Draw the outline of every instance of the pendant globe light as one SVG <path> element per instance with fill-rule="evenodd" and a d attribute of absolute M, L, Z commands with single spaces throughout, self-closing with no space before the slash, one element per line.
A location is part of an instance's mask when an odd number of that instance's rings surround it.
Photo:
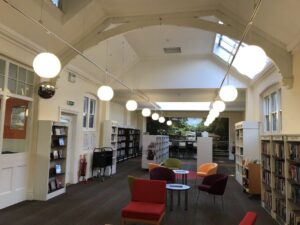
<path fill-rule="evenodd" d="M 253 78 L 264 69 L 267 63 L 267 56 L 264 50 L 258 46 L 254 45 L 250 45 L 240 49 L 237 54 L 234 63 L 235 68 L 242 74 L 246 75 L 247 76 L 252 79 Z"/>
<path fill-rule="evenodd" d="M 219 94 L 220 98 L 225 102 L 231 102 L 235 100 L 237 98 L 238 94 L 237 90 L 234 86 L 230 85 L 225 85 L 227 86 L 224 86 L 220 89 Z"/>
<path fill-rule="evenodd" d="M 128 100 L 126 104 L 126 109 L 129 111 L 135 111 L 137 108 L 137 102 L 134 100 Z"/>
<path fill-rule="evenodd" d="M 159 116 L 159 121 L 160 123 L 164 123 L 165 121 L 165 119 L 162 115 L 160 118 Z"/>
<path fill-rule="evenodd" d="M 216 100 L 218 101 L 214 101 L 213 106 L 212 105 L 213 109 L 214 109 L 220 112 L 223 112 L 225 110 L 225 106 L 226 107 L 224 102 L 220 100 Z"/>
<path fill-rule="evenodd" d="M 151 117 L 152 117 L 152 119 L 156 121 L 157 120 L 159 119 L 159 114 L 155 112 L 156 113 L 153 113 Z"/>
<path fill-rule="evenodd" d="M 113 98 L 114 94 L 114 93 L 113 89 L 109 86 L 103 85 L 104 86 L 99 87 L 97 92 L 97 96 L 98 96 L 100 100 L 105 101 L 109 101 Z"/>
<path fill-rule="evenodd" d="M 217 118 L 219 115 L 219 111 L 218 111 L 215 109 L 211 109 L 209 113 L 209 117 L 210 116 L 214 118 Z"/>
<path fill-rule="evenodd" d="M 142 116 L 147 117 L 149 117 L 151 114 L 151 110 L 148 108 L 144 108 L 142 111 Z"/>
<path fill-rule="evenodd" d="M 52 53 L 48 52 L 44 52 L 39 54 L 34 58 L 33 63 L 33 68 L 36 74 L 41 77 L 44 78 L 53 78 L 59 74 L 61 70 L 61 65 L 60 61 L 57 56 Z"/>
<path fill-rule="evenodd" d="M 169 120 L 165 123 L 169 126 L 173 125 L 172 124 L 172 122 L 173 121 Z"/>

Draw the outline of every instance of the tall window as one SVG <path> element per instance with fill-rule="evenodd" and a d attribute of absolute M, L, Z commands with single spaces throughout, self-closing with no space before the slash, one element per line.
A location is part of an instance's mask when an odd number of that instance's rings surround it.
<path fill-rule="evenodd" d="M 263 106 L 264 126 L 264 131 L 273 133 L 280 132 L 282 128 L 281 125 L 282 118 L 281 101 L 281 90 L 279 89 L 268 94 L 263 97 Z"/>
<path fill-rule="evenodd" d="M 34 78 L 35 78 L 33 71 L 25 66 L 0 56 L 0 105 L 1 103 L 0 112 L 0 149 L 2 154 L 9 153 L 15 153 L 26 152 L 28 148 L 28 144 L 30 141 L 30 135 L 31 112 L 33 97 Z"/>
<path fill-rule="evenodd" d="M 96 98 L 92 96 L 89 95 L 84 97 L 83 112 L 83 128 L 90 129 L 95 129 L 95 124 L 96 106 Z"/>

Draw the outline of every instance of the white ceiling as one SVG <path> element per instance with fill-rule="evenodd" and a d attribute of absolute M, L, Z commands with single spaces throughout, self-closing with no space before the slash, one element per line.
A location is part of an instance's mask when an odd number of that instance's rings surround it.
<path fill-rule="evenodd" d="M 211 53 L 214 41 L 215 35 L 214 33 L 198 29 L 181 27 L 160 25 L 162 26 L 154 26 L 136 30 L 126 33 L 125 36 L 128 42 L 139 56 L 139 57 L 143 58 L 148 57 L 167 57 L 177 55 L 185 56 L 192 55 L 203 55 Z M 164 54 L 164 48 L 168 48 L 171 47 L 180 47 L 182 52 L 177 54 L 178 53 Z"/>
<path fill-rule="evenodd" d="M 244 26 L 248 20 L 253 10 L 255 0 L 135 0 L 84 0 L 63 0 L 69 3 L 66 12 L 61 12 L 50 4 L 48 0 L 31 0 L 23 1 L 11 0 L 9 1 L 37 20 L 41 20 L 45 26 L 75 46 L 79 49 L 85 49 L 83 45 L 89 42 L 82 41 L 79 45 L 75 45 L 89 34 L 91 38 L 98 36 L 104 22 L 108 17 L 115 18 L 127 16 L 166 15 L 170 13 L 203 12 L 211 10 L 227 17 L 233 21 L 233 25 L 238 24 Z M 110 46 L 109 61 L 108 63 L 105 51 L 105 42 L 96 43 L 92 48 L 88 49 L 84 52 L 104 68 L 108 67 L 110 71 L 118 75 L 127 71 L 130 75 L 130 69 L 135 65 L 151 58 L 171 58 L 175 56 L 185 57 L 206 55 L 211 53 L 215 33 L 193 28 L 166 26 L 161 25 L 138 29 L 125 33 L 110 40 L 118 40 Z M 253 30 L 259 30 L 261 35 L 275 42 L 289 51 L 296 50 L 300 43 L 300 0 L 263 0 L 261 7 L 254 21 Z M 53 37 L 49 36 L 38 25 L 34 25 L 2 1 L 0 1 L 0 23 L 15 31 L 21 36 L 30 40 L 42 48 L 58 53 L 64 52 L 68 47 Z M 87 74 L 97 78 L 99 82 L 103 81 L 103 74 L 77 55 L 71 63 Z M 160 99 L 174 99 L 174 92 L 161 89 L 157 90 L 153 87 L 155 94 L 147 93 L 152 96 L 153 100 Z M 197 96 L 202 95 L 201 99 L 205 100 L 204 96 L 211 99 L 210 95 L 216 91 L 212 88 L 206 96 L 206 90 L 192 91 L 185 99 L 198 99 Z M 165 55 L 163 51 L 163 47 L 181 47 L 183 53 Z M 125 42 L 126 56 L 123 60 L 122 47 Z M 236 103 L 243 106 L 244 98 Z M 126 76 L 123 80 L 126 84 Z M 215 21 L 209 17 L 208 20 Z M 251 38 L 251 31 L 248 36 Z"/>

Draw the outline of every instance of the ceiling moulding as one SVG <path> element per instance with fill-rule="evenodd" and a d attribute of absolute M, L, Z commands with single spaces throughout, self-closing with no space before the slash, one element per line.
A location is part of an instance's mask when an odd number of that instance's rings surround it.
<path fill-rule="evenodd" d="M 34 43 L 28 39 L 16 32 L 0 23 L 0 37 L 9 42 L 21 48 L 29 53 L 33 55 L 35 55 L 39 52 L 44 51 L 44 48 Z"/>
<path fill-rule="evenodd" d="M 293 78 L 292 67 L 293 63 L 292 58 L 292 54 L 286 50 L 286 46 L 283 43 L 272 37 L 268 34 L 256 27 L 255 28 L 255 22 L 250 31 L 250 35 L 247 35 L 244 42 L 248 44 L 257 45 L 263 48 L 268 56 L 273 62 L 278 69 L 282 77 L 282 84 L 288 88 L 292 88 L 293 84 Z M 241 23 L 241 19 L 233 16 L 235 15 L 222 7 L 222 10 L 218 11 L 217 16 L 220 20 L 229 25 L 235 28 L 235 32 L 231 34 L 226 35 L 234 39 L 239 40 L 241 37 L 243 30 L 245 29 L 246 23 Z M 289 82 L 283 81 L 285 80 L 289 80 Z"/>
<path fill-rule="evenodd" d="M 75 46 L 82 46 L 83 41 L 85 49 L 86 49 L 95 45 L 100 42 L 113 36 L 125 33 L 135 29 L 157 25 L 167 25 L 182 26 L 206 30 L 209 31 L 226 35 L 232 38 L 239 40 L 241 37 L 244 30 L 245 26 L 236 22 L 236 20 L 230 19 L 224 12 L 215 10 L 211 11 L 201 11 L 178 13 L 172 13 L 156 15 L 150 15 L 140 16 L 107 18 L 103 23 L 98 26 L 103 28 L 98 30 L 98 35 L 90 35 L 95 33 L 95 29 L 82 40 L 76 43 Z M 259 45 L 264 49 L 266 53 L 276 64 L 280 72 L 285 79 L 292 77 L 292 55 L 274 39 L 270 40 L 269 36 L 263 32 L 253 27 L 251 31 L 251 37 L 246 37 L 245 42 L 251 44 Z M 204 20 L 200 20 L 199 17 L 201 14 L 206 14 L 204 16 L 215 15 L 226 24 L 221 24 Z M 76 54 L 74 51 L 64 52 L 61 56 L 63 64 L 67 64 Z M 120 23 L 124 23 L 124 24 L 106 31 L 103 30 L 111 24 L 117 24 Z M 283 84 L 288 84 L 287 88 L 292 87 L 292 82 L 283 82 Z"/>

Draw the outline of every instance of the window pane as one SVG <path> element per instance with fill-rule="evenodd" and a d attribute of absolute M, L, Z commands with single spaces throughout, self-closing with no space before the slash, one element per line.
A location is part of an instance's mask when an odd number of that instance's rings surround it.
<path fill-rule="evenodd" d="M 17 79 L 18 67 L 17 65 L 10 63 L 9 66 L 9 77 L 15 79 Z"/>
<path fill-rule="evenodd" d="M 93 114 L 95 113 L 95 100 L 91 99 L 90 102 L 90 112 L 88 113 Z"/>
<path fill-rule="evenodd" d="M 5 61 L 2 59 L 0 59 L 0 75 L 4 75 L 5 73 Z"/>
<path fill-rule="evenodd" d="M 26 85 L 25 88 L 25 95 L 29 97 L 32 97 L 33 95 L 33 86 L 31 85 Z"/>
<path fill-rule="evenodd" d="M 88 100 L 90 100 L 86 97 L 84 97 L 84 107 L 83 111 L 87 113 L 88 111 Z"/>
<path fill-rule="evenodd" d="M 3 142 L 3 146 L 2 153 L 16 153 L 23 152 L 27 151 L 27 121 L 30 114 L 28 111 L 30 108 L 30 102 L 16 98 L 10 97 L 6 102 L 5 119 L 4 123 Z"/>
<path fill-rule="evenodd" d="M 26 69 L 25 69 L 21 67 L 19 67 L 18 80 L 24 82 L 26 81 Z"/>
<path fill-rule="evenodd" d="M 84 115 L 83 118 L 83 127 L 87 127 L 87 115 Z"/>
<path fill-rule="evenodd" d="M 272 116 L 272 130 L 275 131 L 277 130 L 277 113 L 273 113 Z"/>
<path fill-rule="evenodd" d="M 270 131 L 270 126 L 269 119 L 269 115 L 266 115 L 265 118 L 265 127 L 266 131 Z"/>
<path fill-rule="evenodd" d="M 25 83 L 19 82 L 18 83 L 17 94 L 22 95 L 24 96 L 25 94 Z"/>
<path fill-rule="evenodd" d="M 0 74 L 0 90 L 3 90 L 4 84 L 4 76 L 1 76 Z"/>
<path fill-rule="evenodd" d="M 31 71 L 27 70 L 27 74 L 26 81 L 27 84 L 33 84 L 34 82 L 34 73 Z"/>
<path fill-rule="evenodd" d="M 16 81 L 11 79 L 8 79 L 8 88 L 11 93 L 16 93 Z"/>
<path fill-rule="evenodd" d="M 277 106 L 278 102 L 277 104 L 277 92 L 273 93 L 271 95 L 271 112 L 276 112 L 278 107 Z"/>
<path fill-rule="evenodd" d="M 89 118 L 89 128 L 93 128 L 94 126 L 94 115 L 90 115 Z"/>

